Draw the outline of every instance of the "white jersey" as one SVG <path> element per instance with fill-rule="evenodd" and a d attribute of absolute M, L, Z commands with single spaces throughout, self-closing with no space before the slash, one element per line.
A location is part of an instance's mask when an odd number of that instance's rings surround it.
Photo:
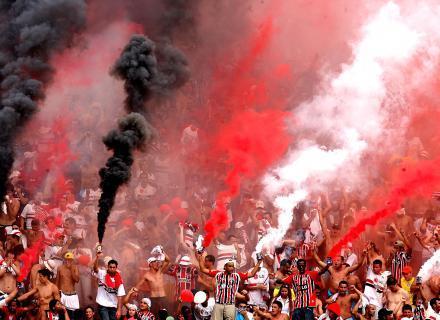
<path fill-rule="evenodd" d="M 254 287 L 258 285 L 263 285 L 267 288 L 264 290 L 260 289 L 254 290 L 248 290 L 249 300 L 248 304 L 255 305 L 260 305 L 265 304 L 264 297 L 269 296 L 268 291 L 269 293 L 269 272 L 265 267 L 261 267 L 254 277 L 247 279 L 245 283 L 250 288 Z"/>
<path fill-rule="evenodd" d="M 379 308 L 383 307 L 382 299 L 383 297 L 383 292 L 385 291 L 386 287 L 387 278 L 391 273 L 388 271 L 381 272 L 380 274 L 375 274 L 370 266 L 368 268 L 365 286 L 364 294 L 367 301 L 363 301 L 364 305 L 368 304 L 372 304 Z"/>

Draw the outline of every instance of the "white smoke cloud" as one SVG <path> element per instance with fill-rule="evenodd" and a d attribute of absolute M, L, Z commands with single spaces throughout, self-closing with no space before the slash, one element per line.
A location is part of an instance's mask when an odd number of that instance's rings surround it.
<path fill-rule="evenodd" d="M 300 137 L 305 132 L 309 132 L 308 136 L 300 139 L 295 149 L 289 154 L 285 165 L 275 169 L 264 178 L 265 193 L 274 200 L 275 206 L 279 208 L 278 227 L 261 240 L 257 247 L 259 249 L 271 245 L 278 245 L 285 234 L 292 220 L 292 208 L 316 187 L 315 182 L 325 184 L 342 178 L 347 176 L 352 183 L 359 182 L 362 164 L 363 153 L 386 140 L 386 135 L 390 135 L 387 121 L 396 109 L 392 102 L 386 100 L 390 97 L 389 83 L 401 81 L 403 67 L 415 54 L 422 42 L 423 34 L 411 27 L 401 13 L 400 7 L 391 1 L 385 5 L 363 26 L 361 39 L 353 46 L 353 58 L 350 64 L 343 65 L 339 74 L 326 76 L 321 91 L 310 101 L 305 102 L 295 109 L 295 131 Z M 326 148 L 321 147 L 317 140 L 324 135 L 330 143 Z M 402 130 L 401 123 L 395 122 L 396 131 Z M 397 103 L 398 108 L 403 107 Z"/>
<path fill-rule="evenodd" d="M 430 259 L 427 260 L 422 266 L 419 271 L 418 276 L 421 277 L 423 282 L 428 281 L 431 276 L 440 275 L 440 250 L 437 250 Z"/>

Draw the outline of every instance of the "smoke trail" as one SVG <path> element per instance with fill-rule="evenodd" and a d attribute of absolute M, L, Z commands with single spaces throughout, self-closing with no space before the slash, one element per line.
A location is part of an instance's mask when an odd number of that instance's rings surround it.
<path fill-rule="evenodd" d="M 113 155 L 107 161 L 105 167 L 101 168 L 99 172 L 101 179 L 100 187 L 103 192 L 99 200 L 98 223 L 98 239 L 101 244 L 105 230 L 105 226 L 111 211 L 118 188 L 123 184 L 128 182 L 131 175 L 130 171 L 133 160 L 133 151 L 139 148 L 152 138 L 152 131 L 145 119 L 141 114 L 133 112 L 121 119 L 119 122 L 118 130 L 113 130 L 102 140 L 108 149 L 113 151 Z"/>
<path fill-rule="evenodd" d="M 348 242 L 352 242 L 358 238 L 365 230 L 367 226 L 375 225 L 381 220 L 393 214 L 399 209 L 406 198 L 417 195 L 429 198 L 439 185 L 440 181 L 440 158 L 431 161 L 421 162 L 417 165 L 405 167 L 398 178 L 385 201 L 386 207 L 375 212 L 370 216 L 362 219 L 354 226 L 334 245 L 329 254 L 331 256 L 338 255 L 342 249 Z"/>
<path fill-rule="evenodd" d="M 81 30 L 85 24 L 85 1 L 81 0 L 28 0 L 2 3 L 2 21 L 0 32 L 2 36 L 0 40 L 0 79 L 1 83 L 0 124 L 1 129 L 0 138 L 0 199 L 4 198 L 6 185 L 14 160 L 14 154 L 12 146 L 13 140 L 20 129 L 36 111 L 38 102 L 44 98 L 44 88 L 52 79 L 53 71 L 49 63 L 52 53 L 62 50 L 71 44 L 75 34 Z"/>
<path fill-rule="evenodd" d="M 112 69 L 111 74 L 124 80 L 124 88 L 126 92 L 125 109 L 131 113 L 119 122 L 119 130 L 110 132 L 103 140 L 108 149 L 113 150 L 113 156 L 107 160 L 106 166 L 99 171 L 101 179 L 100 185 L 102 192 L 99 202 L 98 223 L 98 239 L 101 244 L 105 230 L 105 226 L 114 203 L 115 197 L 119 187 L 129 181 L 131 166 L 133 162 L 133 151 L 140 148 L 150 141 L 154 135 L 154 129 L 145 118 L 149 117 L 150 113 L 145 107 L 146 102 L 155 94 L 168 94 L 174 89 L 184 84 L 189 74 L 185 57 L 175 48 L 169 47 L 167 52 L 162 55 L 160 60 L 156 59 L 154 42 L 141 35 L 133 35 L 129 42 L 126 46 Z"/>
<path fill-rule="evenodd" d="M 203 246 L 207 247 L 220 231 L 225 230 L 229 224 L 227 202 L 239 194 L 241 181 L 247 178 L 255 178 L 262 174 L 287 151 L 290 140 L 284 121 L 288 114 L 276 110 L 278 106 L 270 105 L 274 110 L 264 110 L 260 112 L 252 111 L 259 104 L 256 96 L 248 95 L 251 85 L 264 87 L 266 79 L 258 79 L 250 78 L 250 74 L 259 58 L 267 47 L 270 41 L 273 31 L 272 19 L 270 17 L 264 21 L 256 37 L 250 42 L 249 49 L 239 61 L 230 74 L 217 75 L 213 83 L 212 100 L 218 102 L 227 119 L 216 118 L 217 125 L 224 121 L 222 126 L 210 128 L 217 133 L 211 143 L 217 156 L 226 158 L 227 170 L 225 181 L 225 189 L 217 194 L 215 207 L 204 226 L 205 234 Z M 266 107 L 267 101 L 264 101 L 263 107 Z"/>
<path fill-rule="evenodd" d="M 437 250 L 433 255 L 432 257 L 431 257 L 423 264 L 418 273 L 418 276 L 421 277 L 423 282 L 427 281 L 430 277 L 435 276 L 440 274 L 440 250 Z"/>
<path fill-rule="evenodd" d="M 222 129 L 217 140 L 218 145 L 216 147 L 226 152 L 226 161 L 229 168 L 225 181 L 227 189 L 219 193 L 216 198 L 216 206 L 209 219 L 206 223 L 204 229 L 206 233 L 203 246 L 207 247 L 220 231 L 225 230 L 229 224 L 226 204 L 225 202 L 239 193 L 241 180 L 245 178 L 256 178 L 266 170 L 287 151 L 290 140 L 285 123 L 286 113 L 279 111 L 272 110 L 258 113 L 254 111 L 248 111 L 237 114 L 235 118 Z M 276 136 L 276 140 L 271 138 Z"/>
<path fill-rule="evenodd" d="M 302 201 L 312 189 L 320 189 L 312 180 L 317 178 L 322 185 L 340 179 L 348 184 L 357 183 L 361 176 L 361 157 L 369 148 L 373 148 L 379 142 L 375 139 L 386 139 L 385 131 L 386 121 L 393 111 L 386 103 L 387 94 L 386 77 L 388 71 L 411 58 L 419 43 L 419 35 L 404 23 L 397 5 L 388 2 L 363 28 L 363 37 L 354 47 L 354 57 L 351 64 L 342 66 L 342 72 L 336 76 L 327 78 L 322 91 L 310 101 L 304 103 L 295 110 L 295 127 L 298 135 L 306 133 L 306 137 L 298 143 L 296 150 L 290 155 L 286 165 L 273 171 L 276 173 L 265 178 L 265 192 L 274 198 L 281 211 L 278 222 L 279 228 L 271 231 L 256 247 L 260 249 L 267 245 L 277 245 L 287 229 L 283 225 L 290 225 L 292 218 L 291 210 L 298 202 L 289 203 L 286 199 Z M 317 144 L 322 134 L 329 142 L 330 150 L 322 148 Z M 345 175 L 348 179 L 344 180 Z"/>

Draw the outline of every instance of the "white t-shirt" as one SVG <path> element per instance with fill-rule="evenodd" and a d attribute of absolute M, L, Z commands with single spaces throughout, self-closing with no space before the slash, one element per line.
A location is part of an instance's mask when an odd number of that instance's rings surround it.
<path fill-rule="evenodd" d="M 368 301 L 363 301 L 364 305 L 372 304 L 381 309 L 383 306 L 382 300 L 383 294 L 386 288 L 387 277 L 391 274 L 389 271 L 385 271 L 380 274 L 374 274 L 371 265 L 368 269 L 366 279 L 366 283 L 365 287 L 364 294 Z"/>
<path fill-rule="evenodd" d="M 96 303 L 102 306 L 106 307 L 117 308 L 118 301 L 117 298 L 126 295 L 124 287 L 122 282 L 118 288 L 116 293 L 105 285 L 105 278 L 107 274 L 107 270 L 99 269 L 98 273 L 92 272 L 92 275 L 98 279 L 98 286 L 96 299 Z"/>
<path fill-rule="evenodd" d="M 429 304 L 427 309 L 426 311 L 426 315 L 425 315 L 427 320 L 440 320 L 440 314 L 435 312 L 432 308 L 430 304 Z"/>
<path fill-rule="evenodd" d="M 350 254 L 346 259 L 346 263 L 350 266 L 356 265 L 358 262 L 358 258 L 356 254 L 354 253 Z"/>
<path fill-rule="evenodd" d="M 215 245 L 218 251 L 217 254 L 217 258 L 216 269 L 219 270 L 223 270 L 224 266 L 225 263 L 230 259 L 234 258 L 234 260 L 235 260 L 237 256 L 237 252 L 235 247 L 233 244 L 227 245 L 219 243 Z"/>
<path fill-rule="evenodd" d="M 208 300 L 207 306 L 205 307 L 201 304 L 195 304 L 194 313 L 195 319 L 198 320 L 207 320 L 211 319 L 211 317 L 214 307 L 215 303 L 215 299 L 211 297 Z"/>
<path fill-rule="evenodd" d="M 269 287 L 269 274 L 268 270 L 264 267 L 261 267 L 254 277 L 250 278 L 247 279 L 245 283 L 250 287 L 257 285 L 264 285 L 266 286 L 266 290 L 248 290 L 249 300 L 248 304 L 257 305 L 265 304 L 264 297 L 266 295 L 268 295 Z"/>

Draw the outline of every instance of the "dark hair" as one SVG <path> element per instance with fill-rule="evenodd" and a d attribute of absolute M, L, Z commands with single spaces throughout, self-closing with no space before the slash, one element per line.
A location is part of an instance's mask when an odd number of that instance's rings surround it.
<path fill-rule="evenodd" d="M 166 320 L 166 318 L 167 318 L 169 314 L 167 310 L 165 309 L 160 309 L 158 312 L 158 319 L 161 320 Z"/>
<path fill-rule="evenodd" d="M 216 259 L 215 258 L 213 255 L 208 255 L 205 257 L 205 261 L 209 261 L 213 263 L 214 263 Z"/>
<path fill-rule="evenodd" d="M 56 303 L 60 300 L 54 299 L 52 299 L 51 301 L 50 299 L 49 306 L 50 311 L 55 311 L 55 309 Z"/>
<path fill-rule="evenodd" d="M 402 312 L 407 310 L 412 311 L 412 306 L 408 304 L 404 304 L 406 305 L 403 305 L 402 310 Z"/>
<path fill-rule="evenodd" d="M 39 225 L 40 224 L 40 220 L 38 219 L 32 219 L 31 221 L 31 225 Z"/>
<path fill-rule="evenodd" d="M 298 259 L 297 262 L 297 267 L 300 263 L 301 262 L 303 263 L 306 264 L 306 260 L 302 259 Z"/>
<path fill-rule="evenodd" d="M 343 280 L 339 282 L 339 286 L 344 284 L 348 286 L 348 282 L 344 280 Z"/>
<path fill-rule="evenodd" d="M 388 276 L 387 283 L 386 281 L 387 286 L 392 286 L 397 284 L 397 280 L 394 277 L 390 276 L 389 278 Z"/>
<path fill-rule="evenodd" d="M 116 260 L 112 259 L 108 262 L 107 266 L 108 265 L 109 267 L 112 263 L 113 264 L 115 265 L 118 266 L 118 262 Z"/>
<path fill-rule="evenodd" d="M 383 260 L 377 259 L 373 261 L 373 264 L 377 264 L 381 266 L 382 266 L 382 261 Z"/>
<path fill-rule="evenodd" d="M 74 218 L 70 217 L 69 217 L 65 219 L 64 223 L 70 223 L 76 225 L 76 220 Z"/>
<path fill-rule="evenodd" d="M 272 304 L 276 304 L 280 309 L 281 311 L 283 307 L 283 306 L 281 302 L 277 300 L 276 300 L 272 302 Z"/>
<path fill-rule="evenodd" d="M 291 260 L 287 259 L 283 259 L 282 261 L 281 259 L 280 266 L 282 267 L 286 265 L 290 265 L 292 264 Z"/>
<path fill-rule="evenodd" d="M 95 310 L 93 306 L 89 305 L 85 307 L 84 310 L 84 311 L 88 309 L 91 309 L 95 314 Z"/>
<path fill-rule="evenodd" d="M 430 304 L 433 309 L 435 305 L 439 300 L 440 302 L 440 298 L 432 298 L 429 303 Z"/>
<path fill-rule="evenodd" d="M 278 293 L 277 294 L 274 298 L 275 299 L 280 296 L 281 296 L 281 289 L 285 288 L 286 289 L 288 290 L 288 298 L 290 302 L 292 299 L 292 292 L 290 286 L 287 284 L 283 284 L 279 289 Z"/>
<path fill-rule="evenodd" d="M 45 277 L 49 279 L 51 278 L 53 274 L 49 269 L 45 268 L 44 268 L 40 270 L 38 270 L 38 273 Z"/>

